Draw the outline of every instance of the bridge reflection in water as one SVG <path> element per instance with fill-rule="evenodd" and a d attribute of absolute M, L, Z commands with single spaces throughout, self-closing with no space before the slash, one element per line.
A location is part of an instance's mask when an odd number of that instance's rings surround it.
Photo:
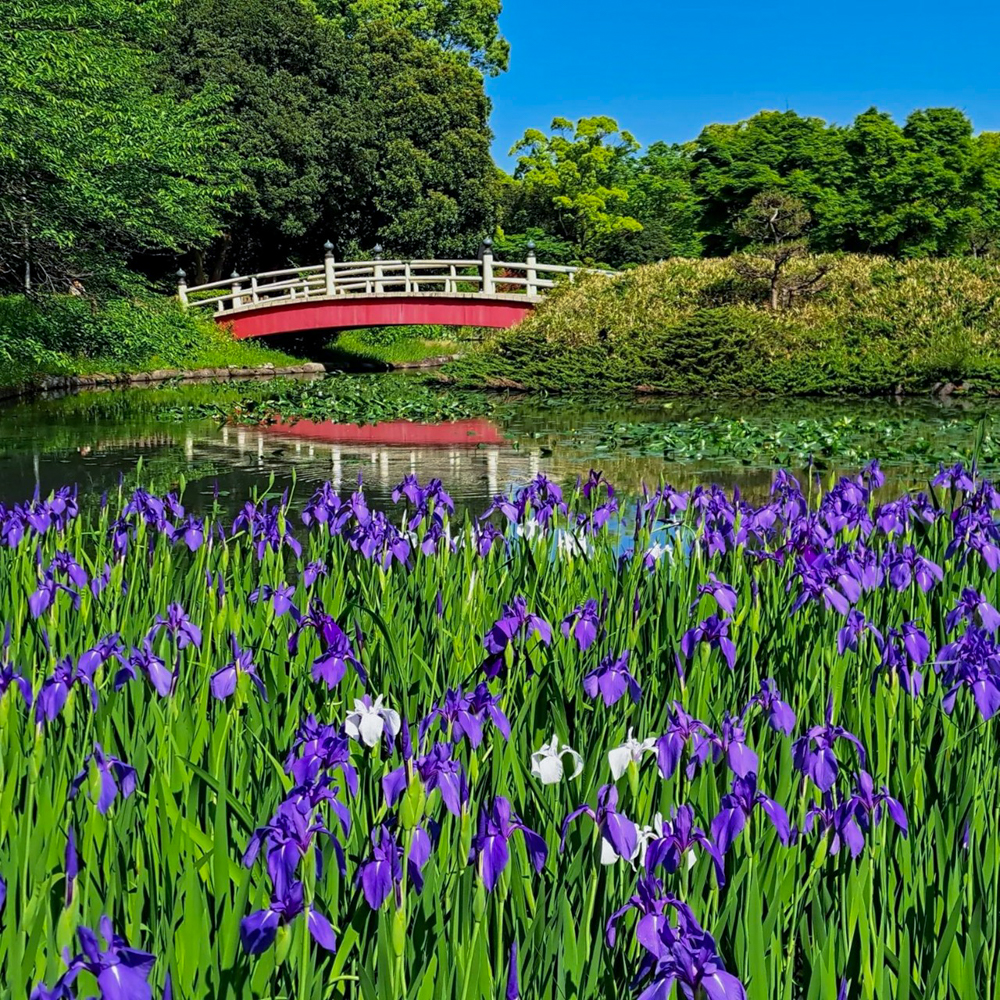
<path fill-rule="evenodd" d="M 406 421 L 387 422 L 363 427 L 325 422 L 300 421 L 292 425 L 277 424 L 258 428 L 222 427 L 218 445 L 240 455 L 241 464 L 254 464 L 263 472 L 278 459 L 281 465 L 302 466 L 308 481 L 328 479 L 338 491 L 354 489 L 360 473 L 367 489 L 386 495 L 409 472 L 423 480 L 441 478 L 458 499 L 478 503 L 543 470 L 543 452 L 540 447 L 524 451 L 513 451 L 497 427 L 488 420 L 476 419 L 437 424 L 419 424 Z M 185 449 L 193 459 L 195 444 L 193 436 L 187 436 Z"/>

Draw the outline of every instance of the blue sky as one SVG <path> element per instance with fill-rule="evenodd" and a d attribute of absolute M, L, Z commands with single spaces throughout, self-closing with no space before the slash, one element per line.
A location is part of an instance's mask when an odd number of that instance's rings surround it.
<path fill-rule="evenodd" d="M 494 154 L 501 165 L 512 166 L 507 151 L 529 126 L 547 130 L 552 117 L 609 114 L 642 142 L 690 140 L 708 121 L 737 121 L 763 108 L 787 108 L 844 124 L 873 104 L 901 119 L 914 107 L 959 106 L 969 114 L 977 131 L 1000 129 L 1000 5 L 984 1 L 934 4 L 847 0 L 837 3 L 741 2 L 676 3 L 671 0 L 506 0 L 500 24 L 512 47 L 510 71 L 486 84 L 493 101 Z"/>

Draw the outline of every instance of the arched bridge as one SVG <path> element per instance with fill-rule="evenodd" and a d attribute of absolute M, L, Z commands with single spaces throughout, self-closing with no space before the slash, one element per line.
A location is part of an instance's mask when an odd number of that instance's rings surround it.
<path fill-rule="evenodd" d="M 538 263 L 530 249 L 525 262 L 495 261 L 488 243 L 478 260 L 381 260 L 337 262 L 329 246 L 323 264 L 245 275 L 234 273 L 228 280 L 187 287 L 183 270 L 179 272 L 178 298 L 187 308 L 212 309 L 217 323 L 231 326 L 236 339 L 315 330 L 331 331 L 378 326 L 409 325 L 445 325 L 507 328 L 526 316 L 550 289 L 588 269 Z"/>

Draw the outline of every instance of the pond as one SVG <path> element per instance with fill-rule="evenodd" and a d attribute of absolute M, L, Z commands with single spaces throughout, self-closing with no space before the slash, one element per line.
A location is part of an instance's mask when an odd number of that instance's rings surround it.
<path fill-rule="evenodd" d="M 256 426 L 226 425 L 188 412 L 189 405 L 212 398 L 212 386 L 136 388 L 32 400 L 0 407 L 0 502 L 10 503 L 71 481 L 92 498 L 116 487 L 122 477 L 163 491 L 185 481 L 187 503 L 195 509 L 212 504 L 217 487 L 225 505 L 239 505 L 252 489 L 292 487 L 301 498 L 325 480 L 348 492 L 361 477 L 374 504 L 387 505 L 393 487 L 408 473 L 440 478 L 461 508 L 481 509 L 489 498 L 541 471 L 564 483 L 596 466 L 626 492 L 665 479 L 682 489 L 707 480 L 740 487 L 748 496 L 764 494 L 776 466 L 832 472 L 849 472 L 876 456 L 888 471 L 891 487 L 923 485 L 935 465 L 978 456 L 983 467 L 995 466 L 1000 454 L 992 429 L 1000 411 L 994 403 L 963 400 L 936 401 L 600 400 L 585 402 L 508 396 L 481 417 L 432 424 L 392 420 L 364 426 L 325 421 Z"/>

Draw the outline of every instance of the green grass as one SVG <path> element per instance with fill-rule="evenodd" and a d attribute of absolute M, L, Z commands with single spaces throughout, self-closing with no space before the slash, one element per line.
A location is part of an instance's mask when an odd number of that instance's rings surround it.
<path fill-rule="evenodd" d="M 57 720 L 37 728 L 13 687 L 0 702 L 0 871 L 9 893 L 0 922 L 0 995 L 21 999 L 39 979 L 53 983 L 77 925 L 94 926 L 105 912 L 131 944 L 155 954 L 154 996 L 170 971 L 175 997 L 195 998 L 495 998 L 503 995 L 510 942 L 519 942 L 522 996 L 538 1000 L 623 996 L 641 955 L 628 917 L 613 948 L 604 943 L 604 922 L 633 892 L 636 873 L 625 863 L 602 867 L 594 827 L 581 818 L 559 852 L 562 817 L 610 781 L 606 754 L 632 730 L 639 739 L 663 733 L 672 700 L 715 727 L 772 676 L 798 716 L 798 733 L 822 721 L 830 698 L 835 722 L 858 734 L 868 753 L 867 768 L 907 809 L 911 834 L 904 840 L 888 820 L 865 834 L 866 851 L 855 861 L 814 833 L 785 848 L 758 812 L 727 858 L 727 885 L 716 887 L 707 858 L 662 879 L 716 937 L 725 966 L 745 983 L 750 1000 L 835 998 L 842 977 L 850 979 L 849 998 L 996 999 L 1000 994 L 1000 854 L 997 720 L 982 723 L 966 690 L 950 716 L 940 707 L 944 685 L 927 665 L 922 697 L 910 698 L 895 682 L 872 678 L 879 653 L 865 640 L 858 654 L 836 655 L 839 615 L 813 602 L 790 618 L 793 560 L 759 560 L 756 543 L 712 555 L 691 545 L 695 505 L 660 539 L 668 551 L 649 571 L 643 562 L 650 529 L 607 529 L 590 543 L 557 547 L 544 531 L 480 559 L 465 524 L 455 527 L 464 544 L 383 568 L 325 529 L 295 529 L 304 553 L 255 551 L 244 532 L 191 551 L 141 523 L 124 559 L 115 559 L 108 531 L 128 497 L 113 496 L 107 509 L 86 511 L 65 530 L 0 550 L 0 612 L 14 627 L 7 658 L 38 687 L 63 656 L 76 657 L 110 632 L 137 646 L 171 601 L 182 604 L 202 630 L 202 644 L 182 651 L 175 693 L 161 699 L 142 678 L 113 692 L 114 660 L 97 671 L 98 709 L 78 687 Z M 487 723 L 481 748 L 455 748 L 469 781 L 471 806 L 458 818 L 443 809 L 438 793 L 407 796 L 407 807 L 442 823 L 419 896 L 411 885 L 373 914 L 352 882 L 372 825 L 389 819 L 380 779 L 401 762 L 398 750 L 351 748 L 359 794 L 338 793 L 352 814 L 345 879 L 323 840 L 324 872 L 314 881 L 309 860 L 299 863 L 309 899 L 331 919 L 340 943 L 331 957 L 311 946 L 300 918 L 258 959 L 239 948 L 239 921 L 268 900 L 263 862 L 245 868 L 239 860 L 253 828 L 266 821 L 291 786 L 281 764 L 305 715 L 338 725 L 364 690 L 352 669 L 332 691 L 309 677 L 316 642 L 305 636 L 296 653 L 287 648 L 292 622 L 249 593 L 287 581 L 303 610 L 314 596 L 354 636 L 374 694 L 415 722 L 451 687 L 479 680 L 483 638 L 505 602 L 518 595 L 556 627 L 551 647 L 530 638 L 494 688 L 512 724 L 508 743 Z M 864 594 L 858 608 L 881 629 L 919 619 L 937 649 L 947 640 L 943 616 L 966 585 L 998 604 L 1000 587 L 976 555 L 963 564 L 944 560 L 952 522 L 943 516 L 930 526 L 916 521 L 896 540 L 947 566 L 943 583 L 929 591 L 879 587 Z M 618 781 L 619 809 L 641 824 L 688 802 L 706 827 L 731 783 L 724 762 L 664 781 L 649 755 Z M 545 838 L 550 853 L 537 875 L 515 833 L 509 865 L 494 892 L 486 894 L 468 857 L 477 808 L 505 795 L 522 821 Z M 760 756 L 759 787 L 783 804 L 799 829 L 819 793 L 793 770 L 789 742 L 753 713 L 746 718 L 748 741 Z M 680 679 L 675 658 L 683 631 L 716 608 L 697 590 L 713 571 L 740 595 L 732 626 L 737 669 L 727 670 L 716 653 L 699 646 Z M 137 793 L 102 816 L 86 791 L 70 801 L 68 786 L 96 742 L 137 769 Z M 110 584 L 97 598 L 84 588 L 77 611 L 63 592 L 37 621 L 27 609 L 40 572 L 58 550 L 70 551 L 92 574 L 111 564 Z M 643 691 L 637 705 L 625 698 L 609 708 L 584 696 L 581 679 L 604 655 L 625 649 Z M 233 699 L 221 704 L 210 696 L 209 677 L 230 659 L 230 634 L 253 653 L 269 697 L 265 703 L 245 677 Z M 530 755 L 554 733 L 585 757 L 581 776 L 545 787 L 530 775 Z M 586 654 L 558 633 L 558 621 L 582 600 L 607 594 L 606 629 Z M 64 847 L 72 823 L 83 863 L 72 901 L 65 905 Z M 838 742 L 842 792 L 857 761 L 851 748 Z M 303 566 L 316 559 L 329 569 L 310 590 L 302 580 Z M 868 543 L 880 553 L 891 543 L 877 532 Z M 174 662 L 161 630 L 153 647 Z M 618 557 L 634 536 L 637 559 Z M 226 581 L 222 598 L 205 576 Z M 82 975 L 81 996 L 95 987 Z M 571 508 L 590 506 L 573 493 Z"/>
<path fill-rule="evenodd" d="M 363 366 L 384 367 L 388 368 L 405 365 L 415 365 L 431 360 L 451 357 L 466 350 L 477 336 L 476 332 L 464 328 L 405 326 L 342 331 L 329 341 L 323 351 L 323 358 L 331 365 L 349 369 Z"/>

